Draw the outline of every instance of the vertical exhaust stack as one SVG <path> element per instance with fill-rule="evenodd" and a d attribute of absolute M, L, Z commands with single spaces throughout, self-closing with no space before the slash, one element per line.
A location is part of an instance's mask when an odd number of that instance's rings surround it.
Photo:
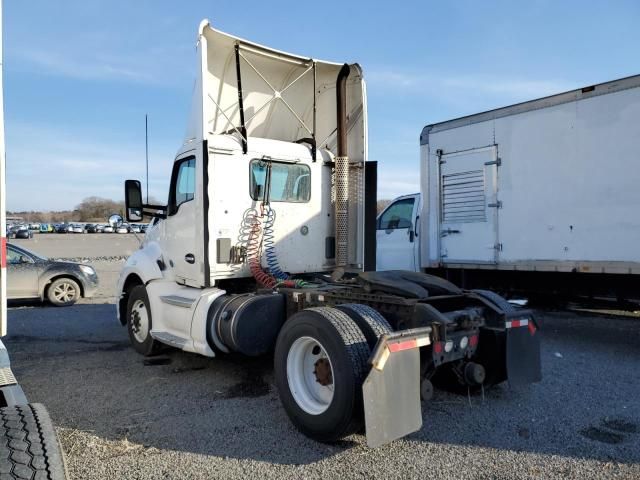
<path fill-rule="evenodd" d="M 348 216 L 349 202 L 349 161 L 347 147 L 346 81 L 350 73 L 350 68 L 348 64 L 344 64 L 339 73 L 336 81 L 337 117 L 337 156 L 335 160 L 334 178 L 335 192 L 335 205 L 336 267 L 346 267 L 348 263 L 348 236 L 349 220 Z"/>

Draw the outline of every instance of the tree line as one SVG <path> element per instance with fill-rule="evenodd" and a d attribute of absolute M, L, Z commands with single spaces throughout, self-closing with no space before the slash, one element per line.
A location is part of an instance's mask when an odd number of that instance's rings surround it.
<path fill-rule="evenodd" d="M 25 222 L 31 223 L 78 222 L 105 222 L 110 215 L 116 213 L 124 216 L 125 211 L 124 201 L 117 201 L 95 196 L 84 198 L 73 210 L 55 211 L 34 211 L 6 212 L 11 216 L 18 216 L 23 218 Z M 379 214 L 392 200 L 382 199 L 377 201 L 377 213 Z M 159 204 L 156 200 L 150 198 L 150 204 Z"/>
<path fill-rule="evenodd" d="M 84 198 L 73 210 L 53 211 L 24 211 L 6 212 L 10 216 L 19 216 L 29 223 L 47 223 L 82 222 L 105 222 L 110 215 L 116 213 L 124 216 L 124 201 L 116 201 L 95 196 Z"/>

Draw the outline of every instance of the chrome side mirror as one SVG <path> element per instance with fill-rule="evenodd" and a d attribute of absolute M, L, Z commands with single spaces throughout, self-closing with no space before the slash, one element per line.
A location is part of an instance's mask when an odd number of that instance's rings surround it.
<path fill-rule="evenodd" d="M 117 214 L 113 214 L 109 216 L 108 221 L 109 224 L 114 230 L 121 226 L 123 222 L 123 219 L 121 215 Z"/>

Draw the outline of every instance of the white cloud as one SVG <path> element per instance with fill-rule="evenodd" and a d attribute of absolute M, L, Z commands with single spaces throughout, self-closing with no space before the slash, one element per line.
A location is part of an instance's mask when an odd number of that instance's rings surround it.
<path fill-rule="evenodd" d="M 11 211 L 32 210 L 60 210 L 73 209 L 84 197 L 97 196 L 118 200 L 123 198 L 123 183 L 126 178 L 138 178 L 145 182 L 144 145 L 132 144 L 105 137 L 104 132 L 80 131 L 71 132 L 40 125 L 14 125 L 7 135 L 7 209 Z M 166 198 L 170 168 L 176 146 L 158 144 L 150 152 L 150 195 L 160 199 Z"/>
<path fill-rule="evenodd" d="M 571 83 L 566 81 L 549 79 L 527 79 L 523 78 L 476 74 L 433 74 L 422 72 L 412 72 L 386 68 L 366 71 L 366 78 L 369 84 L 374 88 L 382 90 L 400 90 L 404 93 L 413 94 L 420 93 L 431 97 L 435 96 L 446 99 L 455 99 L 460 100 L 460 96 L 472 96 L 483 95 L 500 96 L 506 101 L 528 99 L 532 99 L 562 92 L 576 87 Z"/>
<path fill-rule="evenodd" d="M 7 68 L 33 73 L 50 75 L 86 81 L 122 82 L 147 85 L 166 86 L 182 86 L 189 83 L 188 79 L 193 76 L 194 62 L 186 61 L 193 59 L 193 54 L 186 57 L 187 48 L 171 48 L 151 47 L 144 50 L 128 50 L 124 54 L 122 49 L 117 50 L 113 47 L 107 47 L 102 39 L 84 35 L 85 42 L 79 41 L 71 45 L 58 42 L 43 48 L 20 46 L 7 49 Z"/>
<path fill-rule="evenodd" d="M 383 164 L 379 164 L 378 181 L 378 186 L 377 199 L 392 199 L 398 196 L 419 192 L 420 190 L 420 180 L 419 167 L 404 163 L 394 168 L 385 168 Z"/>

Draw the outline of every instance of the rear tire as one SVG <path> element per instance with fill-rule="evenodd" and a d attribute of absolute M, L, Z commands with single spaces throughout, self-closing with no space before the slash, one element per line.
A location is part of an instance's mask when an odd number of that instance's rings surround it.
<path fill-rule="evenodd" d="M 128 296 L 126 319 L 127 323 L 127 328 L 131 344 L 136 351 L 141 354 L 147 356 L 153 355 L 159 348 L 160 344 L 154 340 L 150 333 L 152 326 L 152 317 L 148 295 L 144 285 L 138 285 L 131 290 Z"/>
<path fill-rule="evenodd" d="M 337 309 L 342 311 L 348 315 L 358 326 L 363 333 L 371 350 L 375 347 L 379 338 L 384 334 L 391 333 L 393 329 L 387 320 L 377 311 L 368 305 L 358 304 L 343 304 L 336 307 Z"/>
<path fill-rule="evenodd" d="M 76 301 L 81 297 L 81 290 L 79 284 L 74 280 L 70 278 L 59 278 L 50 284 L 47 291 L 47 298 L 54 306 L 70 306 L 76 303 Z"/>
<path fill-rule="evenodd" d="M 342 311 L 327 307 L 308 309 L 294 314 L 281 329 L 276 344 L 274 359 L 275 380 L 284 409 L 296 427 L 307 436 L 322 442 L 334 442 L 363 428 L 363 409 L 362 384 L 368 370 L 367 362 L 370 352 L 365 336 L 354 321 Z"/>
<path fill-rule="evenodd" d="M 48 414 L 44 406 L 36 403 L 32 404 L 0 408 L 0 431 L 2 448 L 0 448 L 0 478 L 19 479 L 31 478 L 47 480 L 63 480 L 67 479 L 63 452 Z"/>

